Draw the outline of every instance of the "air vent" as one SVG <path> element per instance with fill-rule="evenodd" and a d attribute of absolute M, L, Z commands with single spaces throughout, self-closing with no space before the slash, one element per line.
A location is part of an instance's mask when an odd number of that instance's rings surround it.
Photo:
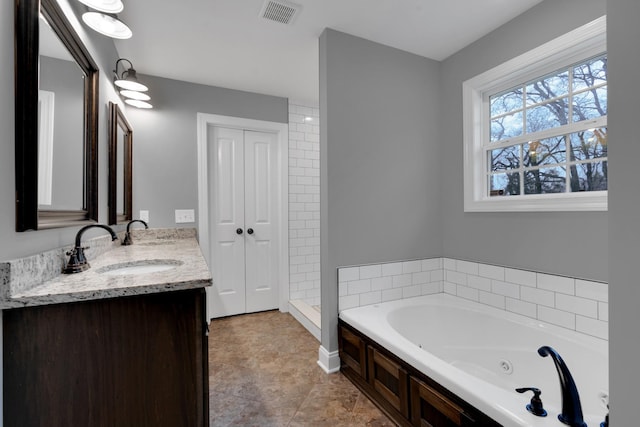
<path fill-rule="evenodd" d="M 259 15 L 263 18 L 284 24 L 292 24 L 303 6 L 297 4 L 280 0 L 278 1 L 270 0 L 266 0 Z"/>

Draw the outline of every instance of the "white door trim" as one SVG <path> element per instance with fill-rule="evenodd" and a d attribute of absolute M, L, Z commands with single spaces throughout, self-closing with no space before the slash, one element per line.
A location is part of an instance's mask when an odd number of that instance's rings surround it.
<path fill-rule="evenodd" d="M 207 126 L 216 126 L 275 133 L 277 133 L 279 182 L 278 188 L 280 202 L 278 208 L 279 212 L 279 277 L 279 308 L 281 312 L 288 312 L 289 288 L 289 250 L 288 225 L 288 124 L 203 113 L 197 113 L 197 155 L 198 177 L 198 226 L 199 242 L 204 258 L 209 262 L 211 251 L 209 239 L 209 200 L 207 152 Z M 207 306 L 207 318 L 211 320 L 211 311 Z"/>

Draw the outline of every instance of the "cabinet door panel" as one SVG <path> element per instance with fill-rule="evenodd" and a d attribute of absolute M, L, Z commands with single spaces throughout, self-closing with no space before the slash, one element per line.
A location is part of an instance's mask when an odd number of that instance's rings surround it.
<path fill-rule="evenodd" d="M 341 363 L 347 366 L 360 375 L 363 379 L 367 379 L 366 352 L 366 344 L 361 338 L 354 334 L 346 328 L 341 326 L 339 330 L 339 351 Z"/>
<path fill-rule="evenodd" d="M 388 402 L 405 417 L 409 419 L 408 402 L 408 376 L 406 371 L 398 364 L 388 358 L 372 347 L 368 347 L 369 355 L 368 354 L 369 381 L 376 391 Z"/>
<path fill-rule="evenodd" d="M 418 427 L 422 426 L 435 427 L 450 427 L 471 426 L 475 424 L 465 413 L 464 408 L 452 401 L 430 386 L 412 377 L 411 380 L 411 395 L 412 417 L 413 424 Z"/>
<path fill-rule="evenodd" d="M 3 311 L 4 377 L 4 427 L 53 427 L 84 426 L 98 427 L 129 426 L 208 426 L 208 393 L 203 371 L 207 359 L 204 332 L 204 299 L 202 290 L 196 290 L 76 303 L 24 308 Z"/>

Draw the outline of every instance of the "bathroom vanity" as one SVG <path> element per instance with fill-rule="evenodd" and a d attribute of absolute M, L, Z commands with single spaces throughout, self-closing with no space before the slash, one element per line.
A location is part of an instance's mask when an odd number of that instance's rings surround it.
<path fill-rule="evenodd" d="M 208 426 L 208 345 L 204 287 L 211 284 L 211 276 L 194 237 L 157 236 L 149 229 L 150 239 L 141 231 L 132 246 L 116 245 L 91 261 L 91 268 L 83 273 L 56 276 L 36 286 L 24 288 L 18 285 L 6 292 L 3 299 L 3 324 L 4 426 L 172 426 Z"/>

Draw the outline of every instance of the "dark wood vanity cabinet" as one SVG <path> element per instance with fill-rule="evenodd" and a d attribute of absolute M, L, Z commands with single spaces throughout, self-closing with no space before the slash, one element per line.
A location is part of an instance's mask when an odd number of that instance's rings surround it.
<path fill-rule="evenodd" d="M 433 380 L 400 359 L 371 339 L 340 319 L 338 329 L 341 371 L 348 378 L 399 426 L 414 427 L 502 427 L 497 422 L 464 401 Z M 367 369 L 361 369 L 365 365 Z"/>
<path fill-rule="evenodd" d="M 81 426 L 85 427 L 208 426 L 208 350 L 205 317 L 204 289 L 189 290 L 14 309 L 3 311 L 4 427 L 59 427 Z"/>

